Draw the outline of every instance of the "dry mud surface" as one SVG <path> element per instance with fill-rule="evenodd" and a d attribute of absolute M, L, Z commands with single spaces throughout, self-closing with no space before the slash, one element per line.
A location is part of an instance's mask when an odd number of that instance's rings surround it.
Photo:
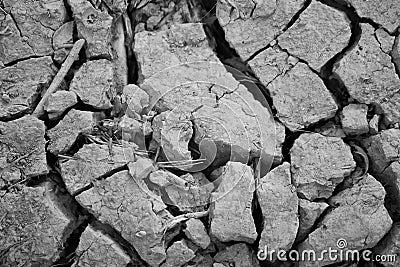
<path fill-rule="evenodd" d="M 400 5 L 396 0 L 10 0 L 0 0 L 0 267 L 33 266 L 86 266 L 237 267 L 264 266 L 399 267 L 400 262 Z"/>

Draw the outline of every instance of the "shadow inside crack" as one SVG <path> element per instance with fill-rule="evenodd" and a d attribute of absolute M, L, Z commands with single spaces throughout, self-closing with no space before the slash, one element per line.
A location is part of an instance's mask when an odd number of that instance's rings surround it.
<path fill-rule="evenodd" d="M 320 75 L 323 80 L 325 85 L 334 97 L 340 109 L 349 104 L 350 100 L 350 94 L 344 83 L 341 78 L 337 74 L 333 72 L 336 64 L 350 51 L 356 46 L 360 39 L 362 33 L 360 24 L 361 20 L 356 11 L 355 8 L 350 5 L 344 0 L 318 0 L 324 4 L 340 11 L 344 13 L 350 22 L 351 34 L 348 45 L 344 48 L 332 58 L 322 67 L 320 71 Z"/>

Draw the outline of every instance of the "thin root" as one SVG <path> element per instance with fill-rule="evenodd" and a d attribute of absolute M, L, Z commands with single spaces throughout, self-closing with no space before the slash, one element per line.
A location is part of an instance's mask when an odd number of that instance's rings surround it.
<path fill-rule="evenodd" d="M 12 32 L 9 27 L 8 24 L 4 29 L 0 31 L 0 35 L 8 35 L 12 34 Z"/>
<path fill-rule="evenodd" d="M 207 210 L 205 211 L 197 212 L 184 214 L 177 216 L 173 218 L 168 222 L 164 228 L 163 232 L 163 236 L 165 236 L 166 232 L 171 229 L 175 227 L 180 223 L 188 220 L 192 218 L 201 218 L 209 215 L 209 210 Z"/>

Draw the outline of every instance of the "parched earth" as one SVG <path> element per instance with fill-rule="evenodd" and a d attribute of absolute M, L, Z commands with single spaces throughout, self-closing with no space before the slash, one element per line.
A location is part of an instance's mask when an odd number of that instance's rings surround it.
<path fill-rule="evenodd" d="M 359 266 L 400 267 L 400 4 L 395 0 L 167 0 L 0 0 L 0 266 L 85 266 L 238 267 L 263 266 L 304 267 L 319 266 L 352 267 Z"/>

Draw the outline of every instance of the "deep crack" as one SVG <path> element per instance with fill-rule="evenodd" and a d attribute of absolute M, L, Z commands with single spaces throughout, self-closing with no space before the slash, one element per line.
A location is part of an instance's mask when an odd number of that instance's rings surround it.
<path fill-rule="evenodd" d="M 339 76 L 335 73 L 333 73 L 333 69 L 336 64 L 350 51 L 355 47 L 360 39 L 361 35 L 361 29 L 360 24 L 361 20 L 354 8 L 343 0 L 321 0 L 320 2 L 338 10 L 345 13 L 347 17 L 350 21 L 351 32 L 351 36 L 348 45 L 338 53 L 332 58 L 321 68 L 320 75 L 329 91 L 331 92 L 335 99 L 340 109 L 349 104 L 350 94 L 344 83 Z"/>

